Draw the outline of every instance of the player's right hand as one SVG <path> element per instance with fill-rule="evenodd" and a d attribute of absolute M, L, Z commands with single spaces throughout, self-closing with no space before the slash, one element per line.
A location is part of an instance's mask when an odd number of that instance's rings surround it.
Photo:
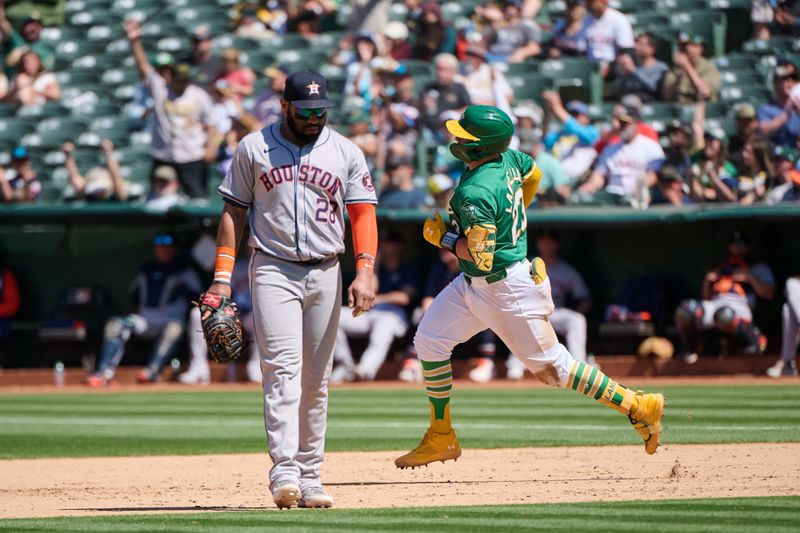
<path fill-rule="evenodd" d="M 353 309 L 352 316 L 356 317 L 368 311 L 373 307 L 376 293 L 374 275 L 370 269 L 363 268 L 359 268 L 356 273 L 356 277 L 348 289 L 348 306 Z"/>
<path fill-rule="evenodd" d="M 447 226 L 440 214 L 436 212 L 433 219 L 427 219 L 424 224 L 423 231 L 423 235 L 426 241 L 440 248 L 443 235 L 447 232 Z"/>

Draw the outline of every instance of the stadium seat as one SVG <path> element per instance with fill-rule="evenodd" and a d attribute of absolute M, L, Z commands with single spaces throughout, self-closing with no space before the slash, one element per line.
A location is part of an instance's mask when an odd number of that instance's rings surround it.
<path fill-rule="evenodd" d="M 672 13 L 683 12 L 691 10 L 702 10 L 708 7 L 705 0 L 661 0 L 655 3 L 656 8 L 665 13 Z"/>
<path fill-rule="evenodd" d="M 541 93 L 546 90 L 551 90 L 555 88 L 554 78 L 540 74 L 530 74 L 523 76 L 507 76 L 509 84 L 513 89 L 515 100 L 532 100 L 538 103 L 541 101 Z"/>
<path fill-rule="evenodd" d="M 784 53 L 793 51 L 796 41 L 796 37 L 777 35 L 768 40 L 753 39 L 746 41 L 743 45 L 743 51 L 755 54 L 762 54 L 779 55 Z"/>
<path fill-rule="evenodd" d="M 720 70 L 749 70 L 757 68 L 759 60 L 758 56 L 749 54 L 734 53 L 723 56 L 718 56 L 712 59 Z"/>
<path fill-rule="evenodd" d="M 725 51 L 725 42 L 727 27 L 727 17 L 724 13 L 711 11 L 710 10 L 686 11 L 681 10 L 673 12 L 670 17 L 671 26 L 680 31 L 685 31 L 694 35 L 699 35 L 704 38 L 706 43 L 705 50 L 705 55 L 709 57 L 724 55 Z"/>
<path fill-rule="evenodd" d="M 554 79 L 556 87 L 567 87 L 582 88 L 583 97 L 585 101 L 597 104 L 602 103 L 603 83 L 599 73 L 599 65 L 591 60 L 580 58 L 565 58 L 544 61 L 539 64 L 539 72 Z"/>
<path fill-rule="evenodd" d="M 772 95 L 769 89 L 762 85 L 755 86 L 741 86 L 723 87 L 720 94 L 720 101 L 731 104 L 738 102 L 747 101 L 756 105 L 770 100 Z"/>

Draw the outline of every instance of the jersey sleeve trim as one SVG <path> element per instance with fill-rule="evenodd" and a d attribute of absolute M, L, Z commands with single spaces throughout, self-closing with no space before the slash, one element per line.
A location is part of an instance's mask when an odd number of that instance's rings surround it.
<path fill-rule="evenodd" d="M 370 204 L 377 205 L 378 203 L 377 199 L 373 198 L 368 198 L 360 199 L 357 198 L 353 199 L 347 199 L 345 202 L 346 205 L 349 205 L 357 203 L 366 203 Z"/>
<path fill-rule="evenodd" d="M 222 197 L 223 201 L 236 207 L 244 208 L 248 208 L 252 205 L 241 201 L 227 194 L 220 191 L 219 193 Z"/>

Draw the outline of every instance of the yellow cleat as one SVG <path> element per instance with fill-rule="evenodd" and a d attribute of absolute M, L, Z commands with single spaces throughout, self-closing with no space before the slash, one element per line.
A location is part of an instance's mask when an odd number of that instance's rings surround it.
<path fill-rule="evenodd" d="M 655 394 L 646 394 L 641 391 L 636 392 L 637 405 L 628 416 L 635 429 L 644 440 L 646 453 L 651 454 L 655 453 L 659 445 L 660 436 L 662 429 L 661 423 L 666 403 L 665 397 L 661 393 Z"/>
<path fill-rule="evenodd" d="M 448 433 L 441 433 L 435 432 L 429 427 L 419 445 L 413 450 L 395 460 L 395 464 L 399 469 L 408 468 L 413 468 L 425 465 L 429 463 L 437 461 L 456 460 L 461 454 L 461 449 L 454 430 L 451 429 Z"/>

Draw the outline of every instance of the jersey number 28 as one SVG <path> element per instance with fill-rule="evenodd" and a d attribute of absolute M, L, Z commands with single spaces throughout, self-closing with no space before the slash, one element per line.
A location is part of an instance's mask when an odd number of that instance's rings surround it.
<path fill-rule="evenodd" d="M 516 244 L 519 237 L 523 235 L 527 227 L 527 213 L 524 205 L 522 188 L 518 188 L 513 197 L 512 210 L 512 244 Z"/>
<path fill-rule="evenodd" d="M 317 209 L 315 213 L 315 220 L 319 222 L 332 224 L 336 222 L 337 216 L 338 204 L 334 201 L 330 201 L 326 198 L 317 198 L 316 201 L 317 205 Z"/>

